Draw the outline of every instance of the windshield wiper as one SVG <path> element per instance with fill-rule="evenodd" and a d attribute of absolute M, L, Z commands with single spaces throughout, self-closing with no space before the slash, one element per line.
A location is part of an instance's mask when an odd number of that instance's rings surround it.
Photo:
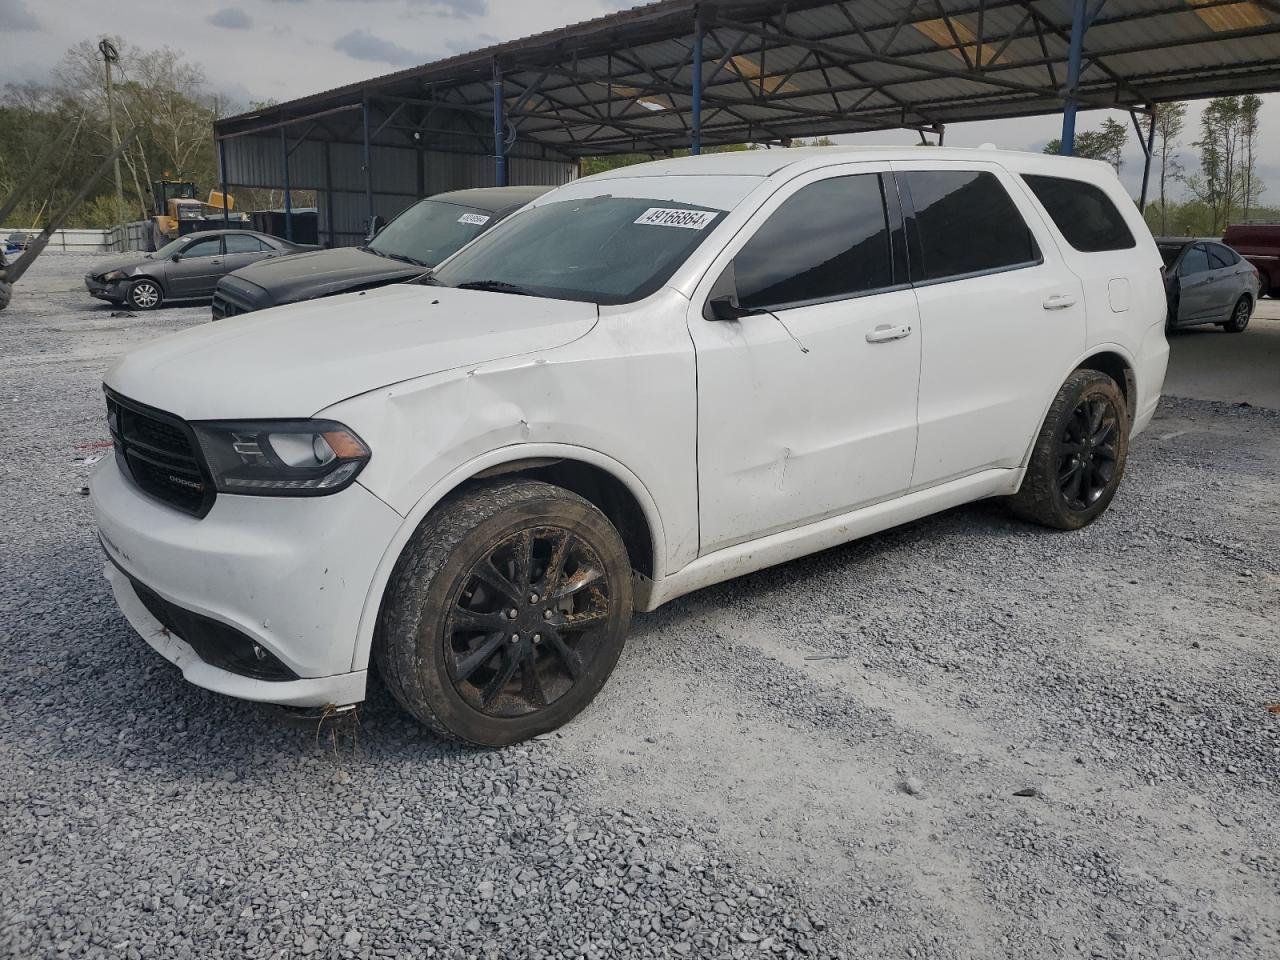
<path fill-rule="evenodd" d="M 367 250 L 381 256 L 418 266 L 427 267 L 427 264 L 415 258 L 402 254 L 376 250 L 371 247 L 366 247 Z"/>
<path fill-rule="evenodd" d="M 497 292 L 536 297 L 541 295 L 518 285 L 498 280 L 477 280 L 456 284 L 454 288 L 461 289 Z"/>

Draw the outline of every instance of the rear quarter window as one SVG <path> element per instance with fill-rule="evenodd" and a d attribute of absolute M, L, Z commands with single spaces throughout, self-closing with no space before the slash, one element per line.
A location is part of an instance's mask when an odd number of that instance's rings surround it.
<path fill-rule="evenodd" d="M 1063 236 L 1074 249 L 1083 252 L 1100 252 L 1135 248 L 1136 242 L 1123 217 L 1106 193 L 1096 186 L 1079 180 L 1040 175 L 1023 175 L 1023 179 L 1044 207 Z"/>

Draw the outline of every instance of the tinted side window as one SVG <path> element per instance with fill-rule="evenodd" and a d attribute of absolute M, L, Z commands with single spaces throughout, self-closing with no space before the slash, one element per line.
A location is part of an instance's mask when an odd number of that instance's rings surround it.
<path fill-rule="evenodd" d="M 183 250 L 182 255 L 185 258 L 206 257 L 219 255 L 221 251 L 221 238 L 214 237 L 197 241 L 189 245 Z"/>
<path fill-rule="evenodd" d="M 973 171 L 924 171 L 903 173 L 914 207 L 923 263 L 919 274 L 926 280 L 935 280 L 1026 264 L 1040 259 L 1040 252 L 1028 227 L 998 179 L 992 173 Z"/>
<path fill-rule="evenodd" d="M 1231 266 L 1238 262 L 1239 258 L 1229 249 L 1223 246 L 1215 244 L 1206 244 L 1212 268 L 1221 268 Z"/>
<path fill-rule="evenodd" d="M 842 298 L 893 284 L 887 218 L 878 174 L 867 174 L 834 178 L 807 185 L 783 202 L 733 259 L 739 300 L 742 306 L 751 310 Z"/>
<path fill-rule="evenodd" d="M 1023 179 L 1035 194 L 1067 241 L 1077 250 L 1083 252 L 1099 252 L 1134 248 L 1136 242 L 1122 216 L 1110 199 L 1100 188 L 1086 182 L 1050 176 L 1024 175 Z"/>
<path fill-rule="evenodd" d="M 236 253 L 255 253 L 265 249 L 264 245 L 255 237 L 245 234 L 226 234 L 225 238 L 226 250 L 227 254 Z"/>
<path fill-rule="evenodd" d="M 1183 275 L 1187 275 L 1207 271 L 1210 267 L 1209 261 L 1203 245 L 1196 244 L 1185 253 L 1178 272 Z"/>

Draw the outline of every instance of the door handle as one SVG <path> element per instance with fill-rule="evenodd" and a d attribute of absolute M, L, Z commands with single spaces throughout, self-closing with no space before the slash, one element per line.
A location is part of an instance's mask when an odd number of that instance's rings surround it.
<path fill-rule="evenodd" d="M 1042 305 L 1045 310 L 1060 310 L 1073 306 L 1078 301 L 1074 295 L 1066 294 L 1058 294 L 1049 297 L 1043 301 Z"/>
<path fill-rule="evenodd" d="M 866 333 L 865 338 L 868 343 L 881 343 L 901 339 L 911 335 L 912 327 L 908 325 L 894 325 L 882 324 L 877 326 L 872 330 Z"/>

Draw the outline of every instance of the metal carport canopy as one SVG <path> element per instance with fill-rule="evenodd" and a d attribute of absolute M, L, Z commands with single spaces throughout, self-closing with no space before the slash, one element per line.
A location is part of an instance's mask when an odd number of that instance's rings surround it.
<path fill-rule="evenodd" d="M 561 160 L 611 153 L 665 153 L 687 146 L 696 154 L 704 144 L 789 142 L 795 138 L 897 128 L 942 131 L 946 123 L 1063 112 L 1062 152 L 1073 149 L 1076 111 L 1081 108 L 1121 108 L 1154 114 L 1160 102 L 1280 89 L 1280 0 L 793 0 L 781 3 L 665 0 L 221 120 L 215 126 L 225 190 L 227 142 L 277 130 L 286 184 L 290 154 L 307 138 L 362 146 L 364 187 L 370 219 L 375 209 L 371 151 L 380 147 L 490 155 L 497 185 L 507 183 L 507 156 Z M 1150 161 L 1153 124 L 1140 144 Z"/>

